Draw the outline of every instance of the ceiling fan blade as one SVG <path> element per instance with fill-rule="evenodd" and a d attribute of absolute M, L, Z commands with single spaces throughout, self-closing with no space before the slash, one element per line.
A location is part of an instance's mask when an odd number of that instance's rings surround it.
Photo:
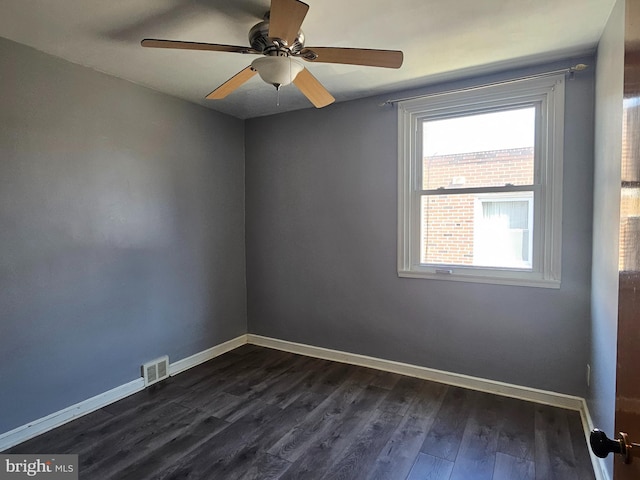
<path fill-rule="evenodd" d="M 242 70 L 206 96 L 206 99 L 220 99 L 224 98 L 238 88 L 247 81 L 254 76 L 257 72 L 250 66 Z"/>
<path fill-rule="evenodd" d="M 313 104 L 317 108 L 321 108 L 334 102 L 335 99 L 322 85 L 305 67 L 302 71 L 300 71 L 293 81 L 296 86 Z"/>
<path fill-rule="evenodd" d="M 217 44 L 195 42 L 179 41 L 154 39 L 145 39 L 141 41 L 141 46 L 146 47 L 172 49 L 199 50 L 206 51 L 216 51 L 238 53 L 260 53 L 249 47 Z"/>
<path fill-rule="evenodd" d="M 299 55 L 305 60 L 313 62 L 348 64 L 392 68 L 400 68 L 403 62 L 403 52 L 395 50 L 386 50 L 347 48 L 319 47 L 309 47 L 303 49 Z"/>
<path fill-rule="evenodd" d="M 308 5 L 298 0 L 271 0 L 271 7 L 269 17 L 269 37 L 282 39 L 286 41 L 288 45 L 292 45 L 295 40 L 309 8 Z"/>

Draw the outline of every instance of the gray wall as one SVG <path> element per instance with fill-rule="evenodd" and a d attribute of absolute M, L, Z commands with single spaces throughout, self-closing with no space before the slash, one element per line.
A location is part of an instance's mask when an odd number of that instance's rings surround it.
<path fill-rule="evenodd" d="M 341 103 L 322 110 L 306 110 L 244 122 L 151 91 L 0 39 L 0 85 L 7 94 L 0 96 L 0 430 L 1 433 L 139 377 L 139 364 L 166 353 L 175 361 L 246 332 L 248 295 L 249 332 L 562 392 L 585 395 L 584 370 L 588 358 L 593 156 L 591 141 L 593 118 L 593 69 L 567 83 L 563 276 L 562 289 L 554 290 L 398 278 L 396 271 L 397 191 L 397 138 L 395 109 L 377 106 L 385 97 Z M 399 93 L 409 95 L 493 81 L 592 60 L 583 59 Z M 246 227 L 248 292 L 245 288 L 245 181 L 247 212 Z"/>
<path fill-rule="evenodd" d="M 336 104 L 321 110 L 308 110 L 249 120 L 246 124 L 246 199 L 248 322 L 252 333 L 581 396 L 586 392 L 585 372 L 589 348 L 591 250 L 594 68 L 566 83 L 566 125 L 564 182 L 562 287 L 558 290 L 399 278 L 396 269 L 397 201 L 397 114 L 395 108 L 377 106 L 386 96 Z M 568 66 L 579 61 L 593 65 L 593 58 L 583 58 L 415 91 L 399 92 L 400 96 L 459 87 Z"/>
<path fill-rule="evenodd" d="M 612 436 L 614 432 L 614 415 L 615 409 L 618 297 L 618 240 L 619 234 L 622 140 L 622 115 L 624 63 L 624 0 L 619 0 L 614 7 L 600 42 L 597 55 L 596 90 L 594 211 L 591 346 L 591 361 L 592 371 L 591 384 L 587 399 L 595 425 Z M 609 456 L 608 463 L 611 475 L 613 462 Z"/>
<path fill-rule="evenodd" d="M 244 122 L 54 58 L 0 38 L 0 200 L 0 433 L 11 429 L 139 377 L 140 364 L 166 353 L 173 362 L 246 332 L 244 197 Z"/>

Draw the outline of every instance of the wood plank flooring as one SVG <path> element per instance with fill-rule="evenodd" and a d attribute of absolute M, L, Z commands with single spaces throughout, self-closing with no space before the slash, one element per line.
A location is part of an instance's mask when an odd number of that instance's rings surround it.
<path fill-rule="evenodd" d="M 394 374 L 246 345 L 129 397 L 10 449 L 8 453 L 79 453 L 80 478 L 130 480 L 237 479 L 506 480 L 595 480 L 578 413 Z"/>

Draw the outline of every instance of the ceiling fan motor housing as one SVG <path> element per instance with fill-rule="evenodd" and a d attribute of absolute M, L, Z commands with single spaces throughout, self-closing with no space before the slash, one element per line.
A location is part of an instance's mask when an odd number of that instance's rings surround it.
<path fill-rule="evenodd" d="M 249 41 L 252 48 L 257 51 L 266 55 L 286 56 L 298 54 L 303 49 L 305 40 L 303 31 L 299 30 L 295 40 L 291 45 L 287 45 L 285 41 L 269 37 L 269 21 L 266 20 L 253 26 L 249 33 Z"/>

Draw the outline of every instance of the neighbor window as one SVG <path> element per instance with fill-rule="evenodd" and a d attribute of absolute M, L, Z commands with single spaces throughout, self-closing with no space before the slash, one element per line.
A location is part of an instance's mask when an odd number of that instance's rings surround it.
<path fill-rule="evenodd" d="M 555 75 L 440 94 L 399 102 L 399 236 L 398 269 L 400 276 L 552 287 L 559 287 L 560 281 L 561 203 L 564 96 L 564 77 Z"/>
<path fill-rule="evenodd" d="M 525 195 L 496 194 L 477 199 L 475 205 L 473 241 L 474 241 L 474 264 L 482 266 L 532 269 L 533 196 L 531 192 L 526 192 Z"/>

